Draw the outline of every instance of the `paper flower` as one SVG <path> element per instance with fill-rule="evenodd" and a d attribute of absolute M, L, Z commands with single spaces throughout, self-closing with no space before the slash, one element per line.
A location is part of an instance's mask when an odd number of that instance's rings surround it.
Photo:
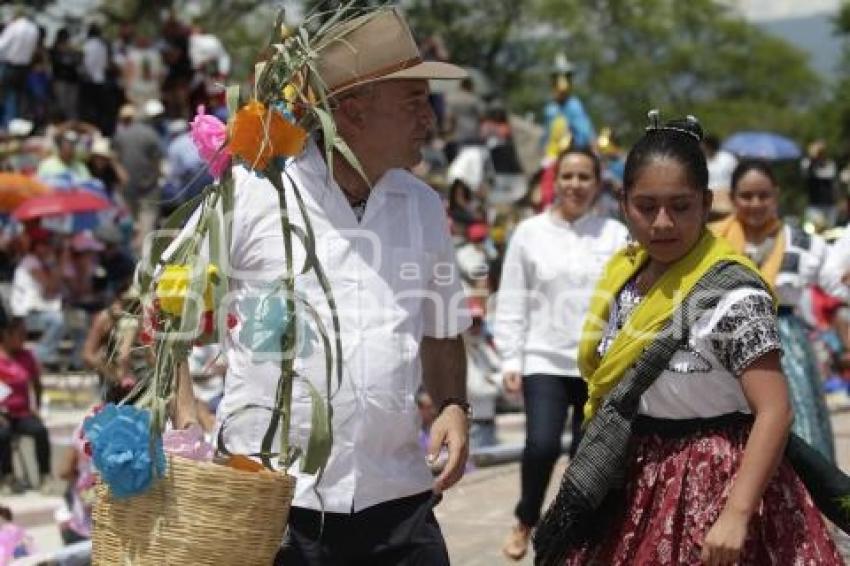
<path fill-rule="evenodd" d="M 291 317 L 287 310 L 286 301 L 283 295 L 274 294 L 259 298 L 245 298 L 242 307 L 244 311 L 238 335 L 239 342 L 251 352 L 252 361 L 256 363 L 271 361 L 279 361 L 293 354 L 291 344 L 282 344 L 283 335 L 290 323 Z M 302 316 L 296 316 L 298 346 L 296 350 L 299 356 L 306 357 L 313 352 L 312 343 L 318 338 Z"/>
<path fill-rule="evenodd" d="M 83 430 L 92 448 L 92 460 L 95 467 L 115 497 L 124 498 L 145 492 L 151 485 L 155 475 L 161 477 L 165 471 L 165 460 L 161 436 L 151 439 L 150 428 L 150 412 L 130 405 L 117 406 L 110 403 L 95 415 L 86 419 L 83 425 Z"/>
<path fill-rule="evenodd" d="M 178 317 L 182 315 L 184 302 L 190 286 L 193 266 L 182 264 L 170 264 L 165 266 L 156 286 L 156 297 L 159 302 L 159 308 L 161 312 Z M 218 276 L 218 268 L 214 265 L 208 265 L 206 273 L 206 281 L 204 285 L 204 311 L 212 311 L 214 306 L 213 286 Z"/>
<path fill-rule="evenodd" d="M 166 452 L 170 454 L 197 461 L 211 461 L 214 454 L 214 449 L 212 445 L 205 441 L 203 432 L 199 425 L 193 424 L 188 428 L 181 430 L 174 429 L 167 431 L 163 434 L 163 445 Z"/>
<path fill-rule="evenodd" d="M 204 106 L 199 106 L 197 114 L 191 123 L 191 137 L 201 157 L 208 165 L 210 173 L 219 180 L 229 164 L 231 156 L 229 151 L 225 145 L 227 133 L 225 124 L 213 115 L 206 114 Z"/>
<path fill-rule="evenodd" d="M 229 148 L 232 153 L 245 161 L 247 165 L 253 169 L 264 170 L 273 157 L 296 155 L 302 151 L 308 134 L 304 129 L 288 121 L 277 111 L 268 109 L 259 101 L 253 100 L 237 111 L 231 123 Z"/>

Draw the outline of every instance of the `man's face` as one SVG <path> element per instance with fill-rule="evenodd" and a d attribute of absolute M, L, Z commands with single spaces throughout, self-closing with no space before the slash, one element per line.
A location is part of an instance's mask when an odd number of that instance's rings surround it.
<path fill-rule="evenodd" d="M 421 159 L 421 151 L 434 129 L 435 117 L 429 102 L 430 91 L 427 80 L 393 80 L 375 83 L 373 96 L 364 110 L 365 120 L 363 146 L 369 153 L 369 160 L 378 165 L 373 169 L 407 168 L 415 166 Z"/>
<path fill-rule="evenodd" d="M 71 162 L 75 158 L 76 150 L 76 146 L 74 142 L 67 140 L 62 140 L 59 145 L 59 155 L 62 160 L 66 162 Z"/>

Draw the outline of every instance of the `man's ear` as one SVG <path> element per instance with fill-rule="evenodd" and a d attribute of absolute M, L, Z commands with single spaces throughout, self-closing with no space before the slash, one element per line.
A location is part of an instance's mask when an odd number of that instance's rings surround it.
<path fill-rule="evenodd" d="M 704 207 L 703 222 L 707 222 L 710 216 L 714 197 L 714 193 L 709 189 L 705 189 L 703 196 L 703 203 Z"/>

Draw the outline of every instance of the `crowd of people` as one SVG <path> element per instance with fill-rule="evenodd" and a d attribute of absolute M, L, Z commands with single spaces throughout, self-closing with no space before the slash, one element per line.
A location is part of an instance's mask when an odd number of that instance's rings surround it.
<path fill-rule="evenodd" d="M 427 243 L 437 251 L 448 245 L 468 301 L 469 321 L 428 330 L 422 352 L 462 329 L 473 449 L 498 443 L 495 415 L 504 404 L 522 405 L 527 416 L 519 502 L 502 552 L 510 559 L 521 560 L 538 528 L 540 554 L 553 562 L 670 563 L 701 558 L 717 565 L 741 557 L 756 564 L 775 556 L 840 564 L 826 528 L 790 464 L 780 463 L 787 428 L 830 463 L 836 456 L 824 390 L 847 389 L 850 377 L 850 231 L 832 245 L 817 233 L 847 221 L 841 173 L 822 142 L 812 142 L 800 167 L 809 205 L 800 219 L 779 214 L 780 185 L 771 162 L 732 155 L 694 119 L 662 123 L 654 114 L 646 133 L 628 153 L 609 128 L 597 128 L 574 90 L 572 64 L 559 56 L 552 74 L 552 99 L 543 110 L 543 130 L 532 169 L 521 159 L 508 111 L 499 100 L 484 100 L 468 77 L 453 89 L 431 93 L 419 114 L 435 117 L 420 163 L 388 159 L 382 165 L 407 168 L 438 191 L 446 215 L 421 195 L 422 222 L 446 223 L 451 237 Z M 134 346 L 145 330 L 140 326 L 121 327 L 120 314 L 136 307 L 131 278 L 145 239 L 169 213 L 212 180 L 192 141 L 188 123 L 197 110 L 227 119 L 220 87 L 230 68 L 226 52 L 215 37 L 169 18 L 158 39 L 134 35 L 132 26 L 122 26 L 111 43 L 95 25 L 79 47 L 66 30 L 58 30 L 49 49 L 43 32 L 23 10 L 0 33 L 6 168 L 33 175 L 55 191 L 86 190 L 112 204 L 105 211 L 6 223 L 0 243 L 0 283 L 5 283 L 6 310 L 0 320 L 0 481 L 8 492 L 22 489 L 10 466 L 13 436 L 35 437 L 41 479 L 51 479 L 49 438 L 38 415 L 41 371 L 88 369 L 98 373 L 107 400 L 128 392 L 151 361 Z M 625 492 L 613 479 L 595 508 L 620 493 L 602 538 L 572 533 L 577 495 L 564 489 L 543 520 L 543 503 L 568 422 L 573 474 L 599 464 L 583 457 L 606 430 L 585 426 L 622 388 L 625 382 L 641 398 L 630 414 L 632 453 L 623 461 Z M 227 380 L 238 380 L 215 348 L 205 347 L 190 358 L 199 422 L 211 434 Z M 71 482 L 66 542 L 89 538 L 92 475 L 84 450 L 77 445 L 58 475 Z M 663 291 L 688 293 L 702 284 L 728 293 L 706 307 L 680 343 L 655 348 L 673 308 Z M 423 449 L 433 452 L 429 427 L 437 421 L 438 441 L 450 433 L 439 415 L 462 396 L 443 383 L 443 398 L 432 399 L 427 387 L 407 392 L 420 408 Z M 665 369 L 648 383 L 636 383 L 634 368 L 650 362 Z M 366 219 L 370 190 L 362 187 L 362 198 L 351 204 L 358 223 Z M 741 548 L 748 521 L 759 521 L 758 540 Z M 307 532 L 315 519 L 309 505 L 294 515 Z M 355 508 L 341 489 L 330 515 Z M 634 343 L 658 358 L 647 361 L 622 336 L 636 331 Z M 591 345 L 584 322 L 589 312 L 599 316 Z M 689 534 L 671 540 L 664 513 L 676 515 L 675 531 Z M 300 166 L 308 172 L 322 161 L 314 150 Z M 612 286 L 605 307 L 599 301 L 600 283 Z M 310 536 L 295 529 L 296 543 L 309 548 Z M 258 179 L 252 198 L 271 198 Z M 404 503 L 430 512 L 431 499 Z M 359 507 L 385 504 L 376 496 L 359 501 Z M 350 126 L 351 139 L 375 133 Z M 654 487 L 673 483 L 684 496 Z M 735 264 L 731 272 L 715 273 L 719 264 Z M 683 458 L 682 444 L 695 448 Z"/>

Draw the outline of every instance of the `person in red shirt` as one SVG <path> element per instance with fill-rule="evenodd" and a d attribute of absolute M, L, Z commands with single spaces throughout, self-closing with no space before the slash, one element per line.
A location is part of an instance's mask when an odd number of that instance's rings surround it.
<path fill-rule="evenodd" d="M 34 355 L 24 347 L 26 332 L 24 320 L 19 317 L 9 318 L 4 311 L 0 317 L 0 377 L 0 381 L 6 386 L 7 394 L 0 402 L 0 476 L 6 485 L 15 485 L 12 480 L 11 443 L 13 435 L 32 436 L 35 442 L 39 476 L 42 483 L 50 477 L 50 447 L 47 429 L 38 414 L 38 401 L 41 391 L 40 370 Z"/>

